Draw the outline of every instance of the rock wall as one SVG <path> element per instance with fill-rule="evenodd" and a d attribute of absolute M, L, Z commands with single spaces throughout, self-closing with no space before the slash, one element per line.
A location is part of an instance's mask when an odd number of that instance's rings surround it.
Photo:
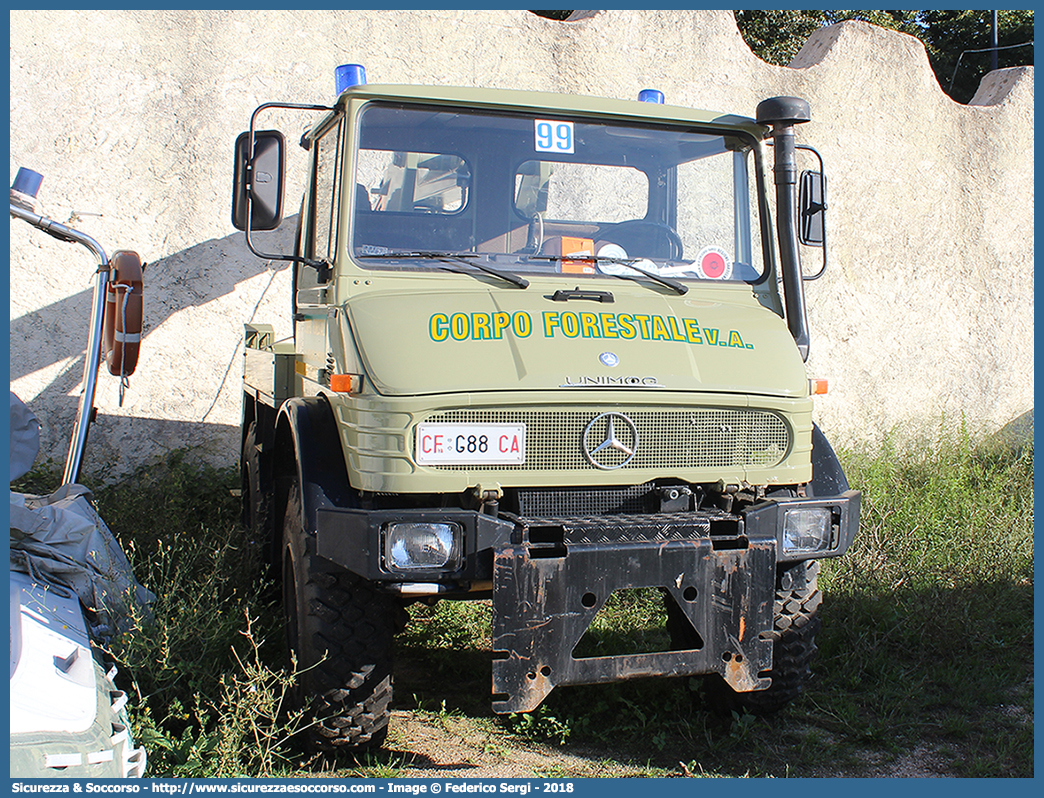
<path fill-rule="evenodd" d="M 12 11 L 10 15 L 11 167 L 24 166 L 46 175 L 40 194 L 43 213 L 87 232 L 108 250 L 136 249 L 146 261 L 146 333 L 139 367 L 121 408 L 116 379 L 102 374 L 85 470 L 120 473 L 172 447 L 194 446 L 210 462 L 232 464 L 238 456 L 240 343 L 245 320 L 273 322 L 279 335 L 289 335 L 289 272 L 282 263 L 266 263 L 250 255 L 230 222 L 232 143 L 258 104 L 271 101 L 331 102 L 336 64 L 364 63 L 371 82 L 490 86 L 630 98 L 646 87 L 660 88 L 670 103 L 750 115 L 765 96 L 792 94 L 809 99 L 814 121 L 799 128 L 799 138 L 823 153 L 829 178 L 829 269 L 807 288 L 812 339 L 810 372 L 831 379 L 831 393 L 817 399 L 818 421 L 831 437 L 844 443 L 875 438 L 897 425 L 965 420 L 975 428 L 996 429 L 1033 405 L 1033 69 L 1019 68 L 988 74 L 971 106 L 957 105 L 942 93 L 921 44 L 912 37 L 851 21 L 815 33 L 789 67 L 766 65 L 749 51 L 728 11 L 597 11 L 563 23 L 510 11 Z M 38 414 L 44 427 L 42 454 L 62 461 L 80 389 L 93 266 L 89 254 L 11 219 L 11 386 Z M 288 117 L 282 127 L 291 135 L 305 123 Z"/>

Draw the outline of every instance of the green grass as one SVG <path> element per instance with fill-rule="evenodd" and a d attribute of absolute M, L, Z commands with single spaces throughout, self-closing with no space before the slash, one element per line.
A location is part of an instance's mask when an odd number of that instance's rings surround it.
<path fill-rule="evenodd" d="M 1033 448 L 1018 453 L 988 445 L 974 446 L 967 439 L 937 438 L 899 446 L 888 441 L 881 451 L 849 453 L 846 464 L 850 480 L 864 491 L 861 532 L 852 553 L 824 567 L 823 585 L 828 598 L 819 653 L 820 688 L 810 697 L 808 715 L 828 728 L 839 723 L 846 734 L 894 748 L 925 740 L 945 750 L 954 746 L 973 755 L 957 758 L 950 766 L 961 776 L 1032 775 L 1032 724 L 1000 707 L 1018 706 L 1032 717 L 1033 631 Z"/>
<path fill-rule="evenodd" d="M 555 689 L 537 712 L 498 717 L 490 711 L 490 603 L 414 605 L 411 625 L 398 641 L 395 708 L 447 728 L 470 723 L 499 751 L 539 743 L 589 758 L 607 773 L 626 768 L 629 775 L 757 776 L 872 775 L 871 763 L 888 765 L 918 748 L 952 776 L 1033 776 L 1033 453 L 976 443 L 958 431 L 840 453 L 850 480 L 863 494 L 861 529 L 848 555 L 825 563 L 820 583 L 825 595 L 814 676 L 806 696 L 770 720 L 741 716 L 723 724 L 702 707 L 698 680 L 666 679 Z M 410 742 L 391 733 L 392 750 L 326 764 L 305 758 L 290 741 L 301 720 L 287 713 L 285 696 L 295 677 L 285 666 L 279 616 L 256 549 L 239 524 L 238 471 L 207 468 L 183 450 L 121 482 L 96 488 L 99 512 L 123 543 L 141 582 L 159 596 L 143 632 L 116 641 L 111 648 L 132 696 L 134 733 L 149 750 L 149 776 L 318 775 L 393 777 L 411 766 Z M 588 651 L 662 649 L 662 605 L 653 590 L 615 596 L 585 640 Z M 33 472 L 15 488 L 46 493 L 55 476 L 44 467 Z"/>

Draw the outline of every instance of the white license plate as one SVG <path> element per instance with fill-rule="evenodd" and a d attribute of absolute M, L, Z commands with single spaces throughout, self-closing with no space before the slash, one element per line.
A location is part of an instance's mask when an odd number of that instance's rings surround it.
<path fill-rule="evenodd" d="M 526 424 L 490 423 L 422 423 L 417 426 L 415 434 L 415 461 L 422 465 L 470 464 L 488 465 L 521 464 L 525 463 Z"/>

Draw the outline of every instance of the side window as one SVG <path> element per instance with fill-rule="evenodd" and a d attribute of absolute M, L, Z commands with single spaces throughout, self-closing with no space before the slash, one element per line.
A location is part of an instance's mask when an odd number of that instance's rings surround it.
<path fill-rule="evenodd" d="M 358 157 L 358 180 L 365 189 L 370 210 L 378 212 L 400 212 L 441 214 L 454 214 L 462 210 L 467 203 L 471 179 L 469 166 L 458 155 L 394 151 L 368 150 L 360 149 Z"/>
<path fill-rule="evenodd" d="M 340 168 L 341 126 L 336 125 L 315 143 L 314 166 L 314 191 L 313 218 L 310 257 L 332 261 L 336 247 Z"/>
<path fill-rule="evenodd" d="M 337 124 L 312 145 L 312 181 L 305 205 L 301 245 L 302 255 L 312 260 L 333 261 L 336 247 L 339 198 L 339 183 L 341 136 L 341 125 Z M 319 269 L 301 264 L 295 264 L 295 283 L 297 291 L 306 291 L 326 283 Z M 308 295 L 302 295 L 302 301 Z"/>

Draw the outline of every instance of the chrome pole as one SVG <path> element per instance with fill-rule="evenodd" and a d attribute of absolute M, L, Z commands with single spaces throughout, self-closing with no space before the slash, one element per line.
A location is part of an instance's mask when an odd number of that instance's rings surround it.
<path fill-rule="evenodd" d="M 89 426 L 93 419 L 96 386 L 101 354 L 102 327 L 104 316 L 105 290 L 109 277 L 109 259 L 100 244 L 85 234 L 40 215 L 11 201 L 10 214 L 63 241 L 80 244 L 89 250 L 98 261 L 90 319 L 90 323 L 82 384 L 83 388 L 79 400 L 77 417 L 71 438 L 62 480 L 63 485 L 75 483 L 79 477 Z"/>

